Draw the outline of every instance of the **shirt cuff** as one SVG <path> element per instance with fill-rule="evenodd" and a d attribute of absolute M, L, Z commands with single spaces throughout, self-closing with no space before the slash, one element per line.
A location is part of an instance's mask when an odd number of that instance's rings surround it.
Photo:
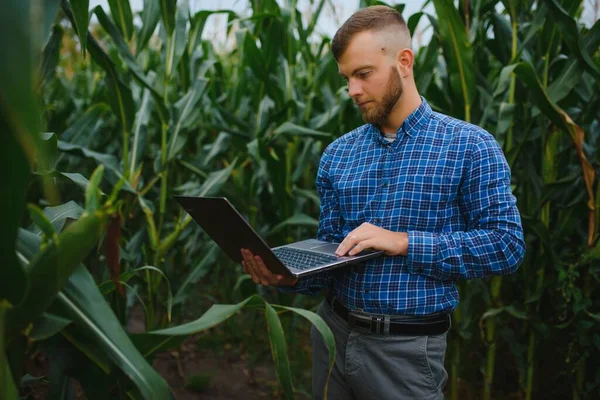
<path fill-rule="evenodd" d="M 435 265 L 437 252 L 437 235 L 429 232 L 413 231 L 408 231 L 408 253 L 407 257 L 409 272 L 416 274 L 421 274 L 432 269 Z"/>
<path fill-rule="evenodd" d="M 304 278 L 299 278 L 295 286 L 278 286 L 278 288 L 281 292 L 290 293 L 294 293 L 303 291 L 309 288 L 310 286 L 310 279 Z"/>

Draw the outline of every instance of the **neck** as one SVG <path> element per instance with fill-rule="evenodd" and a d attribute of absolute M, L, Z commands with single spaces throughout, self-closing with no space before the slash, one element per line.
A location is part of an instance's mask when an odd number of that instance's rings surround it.
<path fill-rule="evenodd" d="M 396 133 L 407 117 L 417 109 L 422 103 L 420 96 L 414 84 L 410 85 L 405 85 L 404 91 L 387 119 L 379 128 L 384 133 Z"/>

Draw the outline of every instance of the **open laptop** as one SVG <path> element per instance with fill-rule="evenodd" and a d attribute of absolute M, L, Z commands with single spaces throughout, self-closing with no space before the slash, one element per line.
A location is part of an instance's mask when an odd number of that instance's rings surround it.
<path fill-rule="evenodd" d="M 241 249 L 244 248 L 261 257 L 267 267 L 275 274 L 280 274 L 286 276 L 300 277 L 322 272 L 331 269 L 368 260 L 383 255 L 384 251 L 374 251 L 366 250 L 354 256 L 347 256 L 339 257 L 334 254 L 339 244 L 310 239 L 282 246 L 271 248 L 256 232 L 226 198 L 218 197 L 203 197 L 173 196 L 179 203 L 231 259 L 241 263 L 242 259 Z"/>

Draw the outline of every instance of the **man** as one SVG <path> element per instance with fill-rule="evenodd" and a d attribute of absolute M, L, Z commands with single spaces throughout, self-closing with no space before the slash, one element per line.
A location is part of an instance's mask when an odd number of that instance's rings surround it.
<path fill-rule="evenodd" d="M 355 254 L 367 248 L 384 250 L 386 255 L 357 266 L 296 280 L 271 274 L 261 260 L 246 249 L 242 250 L 244 271 L 257 283 L 280 286 L 284 290 L 313 295 L 325 287 L 327 295 L 318 312 L 334 333 L 336 342 L 336 362 L 328 387 L 329 399 L 440 399 L 447 377 L 444 362 L 449 316 L 458 303 L 457 280 L 513 273 L 522 261 L 525 249 L 519 214 L 510 187 L 510 172 L 503 153 L 492 135 L 478 127 L 434 112 L 417 91 L 413 74 L 414 56 L 409 32 L 401 15 L 390 7 L 376 6 L 363 9 L 351 16 L 337 32 L 331 45 L 341 75 L 348 81 L 348 93 L 359 108 L 366 124 L 335 140 L 322 154 L 316 184 L 321 200 L 321 213 L 317 238 L 338 243 L 337 255 Z M 327 347 L 313 327 L 313 395 L 320 399 L 328 373 Z"/>

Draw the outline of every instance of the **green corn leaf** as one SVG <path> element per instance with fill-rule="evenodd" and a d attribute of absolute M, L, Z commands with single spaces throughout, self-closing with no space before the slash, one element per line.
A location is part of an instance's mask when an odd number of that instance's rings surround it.
<path fill-rule="evenodd" d="M 136 346 L 145 357 L 149 357 L 157 352 L 177 346 L 177 344 L 184 340 L 186 336 L 209 329 L 219 324 L 228 319 L 245 307 L 256 307 L 261 305 L 264 300 L 257 296 L 252 296 L 239 303 L 232 305 L 218 304 L 212 305 L 210 309 L 197 320 L 180 325 L 156 331 L 152 331 L 142 334 L 133 335 L 132 339 Z"/>
<path fill-rule="evenodd" d="M 159 269 L 153 266 L 145 266 L 135 269 L 135 272 L 138 273 L 142 271 L 151 271 L 158 274 L 164 279 L 167 284 L 167 316 L 168 322 L 171 322 L 171 316 L 172 312 L 173 300 L 171 285 L 169 280 L 165 273 Z"/>
<path fill-rule="evenodd" d="M 462 21 L 458 11 L 455 7 L 453 2 L 448 0 L 433 0 L 437 15 L 439 26 L 440 35 L 445 56 L 448 66 L 448 73 L 453 93 L 457 96 L 460 94 L 464 102 L 465 108 L 465 113 L 464 117 L 468 122 L 470 119 L 470 108 L 476 93 L 475 76 L 473 70 L 473 58 L 472 49 L 467 36 L 466 29 Z"/>
<path fill-rule="evenodd" d="M 80 41 L 82 53 L 85 54 L 87 47 L 88 26 L 89 22 L 89 0 L 69 0 L 72 9 L 73 17 L 73 25 L 76 31 Z M 64 3 L 62 7 L 65 7 Z"/>
<path fill-rule="evenodd" d="M 102 294 L 105 296 L 111 293 L 116 289 L 115 282 L 111 279 L 106 281 L 105 281 L 98 285 L 98 287 Z M 134 277 L 138 275 L 137 271 L 129 271 L 122 273 L 119 277 L 119 281 L 122 283 L 126 283 Z"/>
<path fill-rule="evenodd" d="M 192 113 L 200 100 L 207 86 L 207 81 L 199 77 L 194 83 L 190 90 L 176 105 L 179 117 L 173 129 L 168 148 L 168 159 L 171 160 L 177 155 L 177 149 L 176 145 L 180 134 L 191 113 Z"/>
<path fill-rule="evenodd" d="M 20 303 L 27 290 L 27 278 L 15 255 L 15 245 L 17 234 L 25 208 L 25 196 L 29 178 L 29 165 L 23 149 L 5 123 L 4 115 L 0 112 L 0 131 L 5 132 L 2 145 L 0 147 L 0 167 L 4 171 L 11 171 L 6 173 L 4 179 L 4 184 L 0 186 L 0 206 L 3 211 L 3 220 L 0 226 L 0 276 L 0 301 L 6 299 L 14 305 Z"/>
<path fill-rule="evenodd" d="M 283 388 L 286 399 L 295 399 L 294 389 L 291 374 L 288 355 L 287 354 L 287 345 L 281 322 L 274 308 L 269 303 L 265 302 L 265 312 L 269 337 L 275 368 L 279 381 Z"/>
<path fill-rule="evenodd" d="M 60 136 L 60 140 L 77 144 L 83 144 L 95 135 L 105 116 L 110 110 L 110 106 L 105 103 L 96 103 L 91 106 L 71 124 L 67 128 Z"/>
<path fill-rule="evenodd" d="M 323 399 L 327 399 L 328 382 L 334 366 L 336 355 L 335 339 L 331 330 L 325 321 L 318 315 L 313 312 L 303 309 L 277 305 L 273 305 L 274 308 L 293 312 L 305 318 L 318 330 L 327 346 L 329 353 L 329 361 L 328 378 L 323 391 Z"/>
<path fill-rule="evenodd" d="M 130 88 L 124 84 L 113 62 L 98 43 L 92 35 L 88 33 L 88 49 L 92 58 L 106 73 L 106 78 L 109 89 L 108 93 L 111 100 L 111 106 L 115 114 L 119 119 L 122 125 L 123 131 L 129 132 L 132 124 L 134 112 L 134 104 Z M 72 23 L 75 24 L 73 13 L 66 3 L 63 2 L 63 10 Z"/>
<path fill-rule="evenodd" d="M 304 136 L 311 137 L 319 139 L 327 139 L 332 137 L 332 133 L 327 133 L 300 126 L 290 122 L 285 122 L 281 125 L 275 129 L 274 133 L 277 137 L 277 135 L 283 135 L 291 137 L 296 136 Z"/>
<path fill-rule="evenodd" d="M 49 313 L 43 313 L 33 324 L 31 329 L 28 334 L 29 340 L 36 341 L 41 341 L 49 338 L 60 332 L 72 322 L 70 319 L 67 319 L 60 316 Z"/>
<path fill-rule="evenodd" d="M 88 254 L 95 245 L 104 227 L 107 217 L 99 211 L 94 213 L 84 213 L 81 218 L 73 223 L 66 229 L 58 235 L 57 239 L 49 243 L 41 252 L 35 253 L 39 248 L 39 236 L 31 234 L 38 242 L 38 249 L 29 249 L 30 254 L 35 254 L 28 264 L 27 271 L 30 284 L 30 290 L 21 304 L 9 311 L 8 332 L 15 333 L 21 330 L 30 322 L 34 320 L 49 306 L 56 295 L 62 288 L 75 268 Z M 36 240 L 29 242 L 32 247 L 36 245 Z"/>
<path fill-rule="evenodd" d="M 42 59 L 41 75 L 40 86 L 43 87 L 54 77 L 57 65 L 58 65 L 60 53 L 60 49 L 63 37 L 63 28 L 59 25 L 53 25 L 52 29 L 52 33 L 44 48 Z"/>
<path fill-rule="evenodd" d="M 50 223 L 54 231 L 58 232 L 62 231 L 67 219 L 77 220 L 82 215 L 84 211 L 78 204 L 73 201 L 69 201 L 69 202 L 58 206 L 48 207 L 44 208 L 43 213 Z M 41 233 L 41 229 L 37 228 L 30 228 L 31 231 L 38 235 Z"/>
<path fill-rule="evenodd" d="M 550 17 L 559 29 L 565 42 L 571 51 L 581 63 L 584 69 L 596 78 L 596 80 L 600 80 L 600 66 L 593 60 L 592 55 L 585 48 L 580 37 L 576 21 L 561 6 L 556 0 L 547 0 L 543 3 L 548 7 Z"/>
<path fill-rule="evenodd" d="M 504 68 L 502 73 L 514 71 L 522 82 L 526 85 L 530 92 L 530 95 L 535 104 L 554 124 L 565 132 L 569 134 L 575 146 L 582 170 L 588 196 L 588 206 L 589 210 L 594 210 L 595 205 L 593 188 L 595 176 L 595 170 L 589 161 L 588 161 L 583 149 L 584 139 L 584 133 L 580 126 L 574 123 L 570 116 L 563 110 L 551 101 L 544 89 L 531 64 L 527 63 L 518 63 Z"/>
<path fill-rule="evenodd" d="M 133 21 L 133 17 L 130 5 L 128 0 L 108 0 L 108 1 L 113 19 L 116 23 L 121 33 L 126 40 L 130 40 L 132 38 L 134 31 Z"/>
<path fill-rule="evenodd" d="M 12 376 L 11 367 L 6 356 L 5 347 L 6 347 L 5 330 L 5 320 L 7 309 L 11 306 L 5 299 L 0 299 L 0 398 L 8 400 L 17 400 L 21 399 L 17 390 Z"/>
<path fill-rule="evenodd" d="M 163 94 L 156 89 L 151 81 L 152 72 L 146 76 L 143 70 L 134 57 L 123 37 L 101 7 L 97 6 L 93 12 L 98 18 L 98 20 L 101 25 L 112 38 L 123 60 L 131 71 L 138 82 L 150 90 L 151 93 L 155 102 L 158 106 L 158 110 L 162 120 L 165 121 L 168 115 L 168 111 L 164 105 Z"/>
<path fill-rule="evenodd" d="M 35 166 L 35 172 L 42 174 L 47 173 L 54 170 L 57 160 L 58 155 L 57 146 L 58 141 L 57 136 L 53 133 L 43 133 L 40 135 L 41 141 L 40 139 L 38 150 L 39 158 Z"/>
<path fill-rule="evenodd" d="M 170 40 L 167 41 L 167 49 L 165 65 L 165 73 L 167 78 L 171 77 L 172 72 L 177 66 L 182 56 L 185 51 L 187 38 L 186 29 L 189 19 L 189 0 L 179 0 L 176 11 L 175 28 L 170 36 Z"/>
<path fill-rule="evenodd" d="M 278 232 L 287 227 L 294 226 L 303 226 L 316 229 L 318 226 L 318 220 L 305 214 L 300 213 L 295 215 L 285 220 L 271 229 L 268 234 L 270 236 Z"/>
<path fill-rule="evenodd" d="M 189 273 L 187 275 L 174 297 L 173 303 L 176 304 L 183 303 L 189 293 L 193 287 L 192 285 L 196 283 L 209 272 L 214 265 L 221 251 L 219 247 L 213 242 L 208 245 L 208 248 L 206 254 L 194 269 Z"/>
<path fill-rule="evenodd" d="M 95 170 L 92 175 L 88 186 L 86 190 L 86 195 L 85 208 L 86 212 L 94 212 L 100 207 L 101 203 L 101 192 L 99 188 L 102 181 L 104 170 L 104 165 L 99 165 Z"/>
<path fill-rule="evenodd" d="M 66 173 L 57 171 L 53 171 L 49 176 L 60 178 L 65 178 L 76 184 L 78 186 L 85 192 L 89 184 L 89 180 L 81 174 L 77 173 Z"/>
<path fill-rule="evenodd" d="M 131 177 L 135 176 L 135 172 L 138 167 L 139 163 L 138 159 L 141 159 L 143 154 L 147 137 L 148 125 L 152 110 L 152 103 L 150 100 L 150 94 L 148 90 L 145 90 L 142 99 L 141 105 L 134 122 L 131 155 L 130 169 L 129 176 Z"/>
<path fill-rule="evenodd" d="M 142 24 L 142 28 L 138 32 L 136 43 L 137 51 L 139 53 L 145 48 L 149 40 L 153 34 L 160 18 L 161 7 L 159 2 L 152 0 L 144 0 L 144 5 L 141 16 Z"/>
<path fill-rule="evenodd" d="M 169 389 L 165 381 L 152 367 L 136 349 L 97 287 L 93 278 L 84 266 L 78 266 L 58 297 L 63 310 L 78 324 L 88 337 L 93 337 L 95 342 L 103 351 L 105 355 L 121 369 L 132 381 L 145 398 L 151 398 L 164 399 L 168 398 Z"/>
<path fill-rule="evenodd" d="M 230 20 L 231 19 L 237 18 L 237 14 L 230 10 L 223 9 L 221 10 L 202 10 L 194 14 L 194 15 L 191 21 L 191 29 L 189 33 L 189 38 L 187 47 L 187 51 L 189 55 L 193 54 L 194 50 L 200 45 L 202 36 L 207 19 L 211 16 L 217 14 L 227 14 Z"/>
<path fill-rule="evenodd" d="M 160 10 L 161 16 L 167 35 L 170 37 L 175 27 L 175 21 L 176 7 L 177 0 L 160 0 Z"/>
<path fill-rule="evenodd" d="M 54 240 L 56 239 L 56 232 L 53 226 L 50 221 L 44 213 L 38 206 L 33 204 L 29 204 L 28 207 L 30 217 L 32 220 L 41 230 L 46 236 L 48 238 Z"/>
<path fill-rule="evenodd" d="M 118 165 L 117 159 L 112 155 L 100 153 L 88 149 L 84 146 L 58 141 L 58 148 L 63 151 L 71 153 L 80 154 L 88 158 L 93 159 L 103 166 L 118 179 L 123 179 L 123 175 Z M 85 182 L 84 177 L 82 177 L 78 174 L 58 172 L 59 174 L 72 180 L 79 185 Z M 123 189 L 131 193 L 137 193 L 131 185 L 129 181 L 124 181 Z"/>

